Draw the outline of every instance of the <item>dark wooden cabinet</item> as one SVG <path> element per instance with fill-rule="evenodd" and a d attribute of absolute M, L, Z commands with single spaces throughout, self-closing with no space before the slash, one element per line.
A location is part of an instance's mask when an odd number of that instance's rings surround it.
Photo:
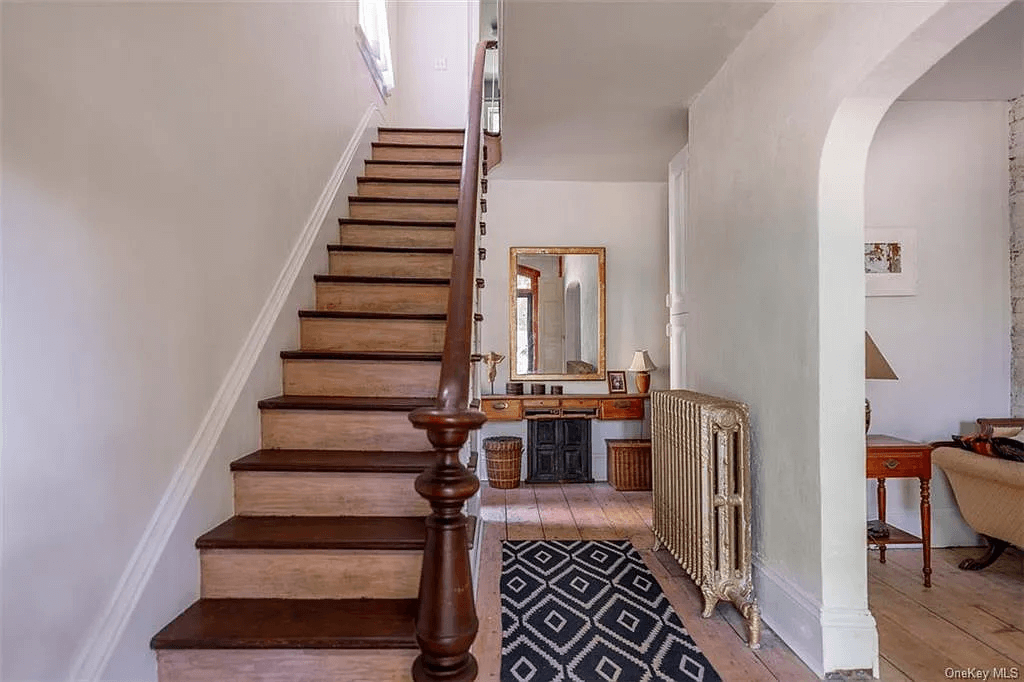
<path fill-rule="evenodd" d="M 591 425 L 589 419 L 560 419 L 533 419 L 529 421 L 527 452 L 527 483 L 588 482 L 592 482 L 591 467 Z"/>

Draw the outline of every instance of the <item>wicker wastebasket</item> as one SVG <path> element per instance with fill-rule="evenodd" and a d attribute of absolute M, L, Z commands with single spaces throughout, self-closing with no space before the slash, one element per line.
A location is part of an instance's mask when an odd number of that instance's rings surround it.
<path fill-rule="evenodd" d="M 651 459 L 651 439 L 606 439 L 608 470 L 608 480 L 616 490 L 634 491 L 639 490 L 651 490 L 652 486 Z"/>
<path fill-rule="evenodd" d="M 485 453 L 487 474 L 490 487 L 500 489 L 518 488 L 520 484 L 523 443 L 522 438 L 513 436 L 496 436 L 483 439 Z"/>

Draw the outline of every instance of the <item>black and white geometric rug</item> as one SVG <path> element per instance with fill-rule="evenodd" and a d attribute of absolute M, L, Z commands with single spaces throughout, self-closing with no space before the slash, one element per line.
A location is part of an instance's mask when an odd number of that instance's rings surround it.
<path fill-rule="evenodd" d="M 692 640 L 644 561 L 628 541 L 504 541 L 501 581 L 502 626 L 502 682 L 543 682 L 562 681 L 589 682 L 638 682 L 652 680 L 696 682 L 720 682 L 721 678 Z"/>

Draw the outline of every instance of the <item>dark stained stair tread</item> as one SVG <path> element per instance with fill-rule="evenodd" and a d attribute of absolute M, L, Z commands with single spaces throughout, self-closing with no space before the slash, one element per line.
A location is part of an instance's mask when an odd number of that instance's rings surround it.
<path fill-rule="evenodd" d="M 378 183 L 411 184 L 442 184 L 459 186 L 460 179 L 433 178 L 399 178 L 384 176 L 359 176 L 356 183 Z"/>
<path fill-rule="evenodd" d="M 371 226 L 394 227 L 415 227 L 445 229 L 455 229 L 455 221 L 431 220 L 408 220 L 360 218 L 339 218 L 339 225 L 352 225 Z"/>
<path fill-rule="evenodd" d="M 418 204 L 431 204 L 454 205 L 458 204 L 458 199 L 413 198 L 399 198 L 351 195 L 349 198 L 350 203 L 396 203 L 403 204 L 407 203 Z"/>
<path fill-rule="evenodd" d="M 300 318 L 343 319 L 369 319 L 392 320 L 410 320 L 443 321 L 447 319 L 447 315 L 443 313 L 406 313 L 384 312 L 358 312 L 323 310 L 300 310 L 298 314 Z"/>
<path fill-rule="evenodd" d="M 363 246 L 339 244 L 328 244 L 328 251 L 354 252 L 377 253 L 432 254 L 438 254 L 449 255 L 453 254 L 453 248 L 445 247 L 412 247 L 390 246 Z"/>
<path fill-rule="evenodd" d="M 379 159 L 367 159 L 365 163 L 393 165 L 419 165 L 442 166 L 461 166 L 461 161 L 456 161 L 418 160 L 401 160 Z"/>
<path fill-rule="evenodd" d="M 232 462 L 231 471 L 262 471 L 336 473 L 346 472 L 409 473 L 421 472 L 437 458 L 433 451 L 365 451 L 274 449 L 261 449 Z"/>
<path fill-rule="evenodd" d="M 336 550 L 378 549 L 395 550 L 422 550 L 425 543 L 425 517 L 337 516 L 234 516 L 200 537 L 196 542 L 197 549 L 256 549 L 275 550 L 298 549 Z"/>
<path fill-rule="evenodd" d="M 260 409 L 324 410 L 402 411 L 410 411 L 422 407 L 433 407 L 436 402 L 436 398 L 384 397 L 352 397 L 330 396 L 286 396 L 282 395 L 259 401 L 258 405 Z"/>
<path fill-rule="evenodd" d="M 413 149 L 418 148 L 441 149 L 462 149 L 464 144 L 435 144 L 423 142 L 372 142 L 372 148 L 400 148 Z"/>
<path fill-rule="evenodd" d="M 377 129 L 380 132 L 421 133 L 465 133 L 465 128 L 420 128 L 398 127 L 381 127 Z"/>
<path fill-rule="evenodd" d="M 406 284 L 447 286 L 451 283 L 449 278 L 413 278 L 397 277 L 361 276 L 318 274 L 313 276 L 315 282 L 343 284 Z"/>
<path fill-rule="evenodd" d="M 418 600 L 412 599 L 200 599 L 160 631 L 150 642 L 153 649 L 416 649 L 414 626 Z"/>
<path fill-rule="evenodd" d="M 196 541 L 197 550 L 249 549 L 254 550 L 363 550 L 416 551 L 424 549 L 426 536 L 425 517 L 331 516 L 235 516 L 205 534 Z M 472 549 L 476 528 L 476 516 L 467 517 L 468 546 Z"/>
<path fill-rule="evenodd" d="M 280 352 L 281 358 L 288 360 L 344 360 L 438 362 L 442 361 L 443 353 L 395 351 L 330 351 L 292 350 Z M 478 360 L 479 356 L 473 359 Z"/>

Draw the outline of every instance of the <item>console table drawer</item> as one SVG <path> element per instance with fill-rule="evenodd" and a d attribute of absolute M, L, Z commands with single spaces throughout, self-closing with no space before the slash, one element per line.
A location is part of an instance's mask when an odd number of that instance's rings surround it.
<path fill-rule="evenodd" d="M 890 452 L 878 454 L 873 453 L 867 457 L 867 478 L 905 477 L 930 478 L 931 474 L 930 457 L 927 452 L 910 452 L 898 453 Z"/>
<path fill-rule="evenodd" d="M 624 420 L 629 419 L 644 419 L 644 404 L 643 399 L 638 398 L 634 399 L 625 398 L 623 399 L 602 400 L 600 407 L 600 418 L 605 420 L 614 419 Z"/>
<path fill-rule="evenodd" d="M 487 416 L 489 420 L 496 421 L 517 421 L 523 419 L 523 402 L 520 400 L 514 400 L 502 399 L 494 400 L 484 398 L 481 402 L 483 411 Z"/>
<path fill-rule="evenodd" d="M 544 399 L 546 398 L 529 398 L 522 401 L 523 405 L 525 409 L 540 408 L 556 408 L 560 406 L 560 400 L 557 398 Z"/>
<path fill-rule="evenodd" d="M 565 398 L 560 401 L 564 408 L 579 409 L 595 409 L 599 408 L 601 401 L 598 399 L 584 399 Z"/>

